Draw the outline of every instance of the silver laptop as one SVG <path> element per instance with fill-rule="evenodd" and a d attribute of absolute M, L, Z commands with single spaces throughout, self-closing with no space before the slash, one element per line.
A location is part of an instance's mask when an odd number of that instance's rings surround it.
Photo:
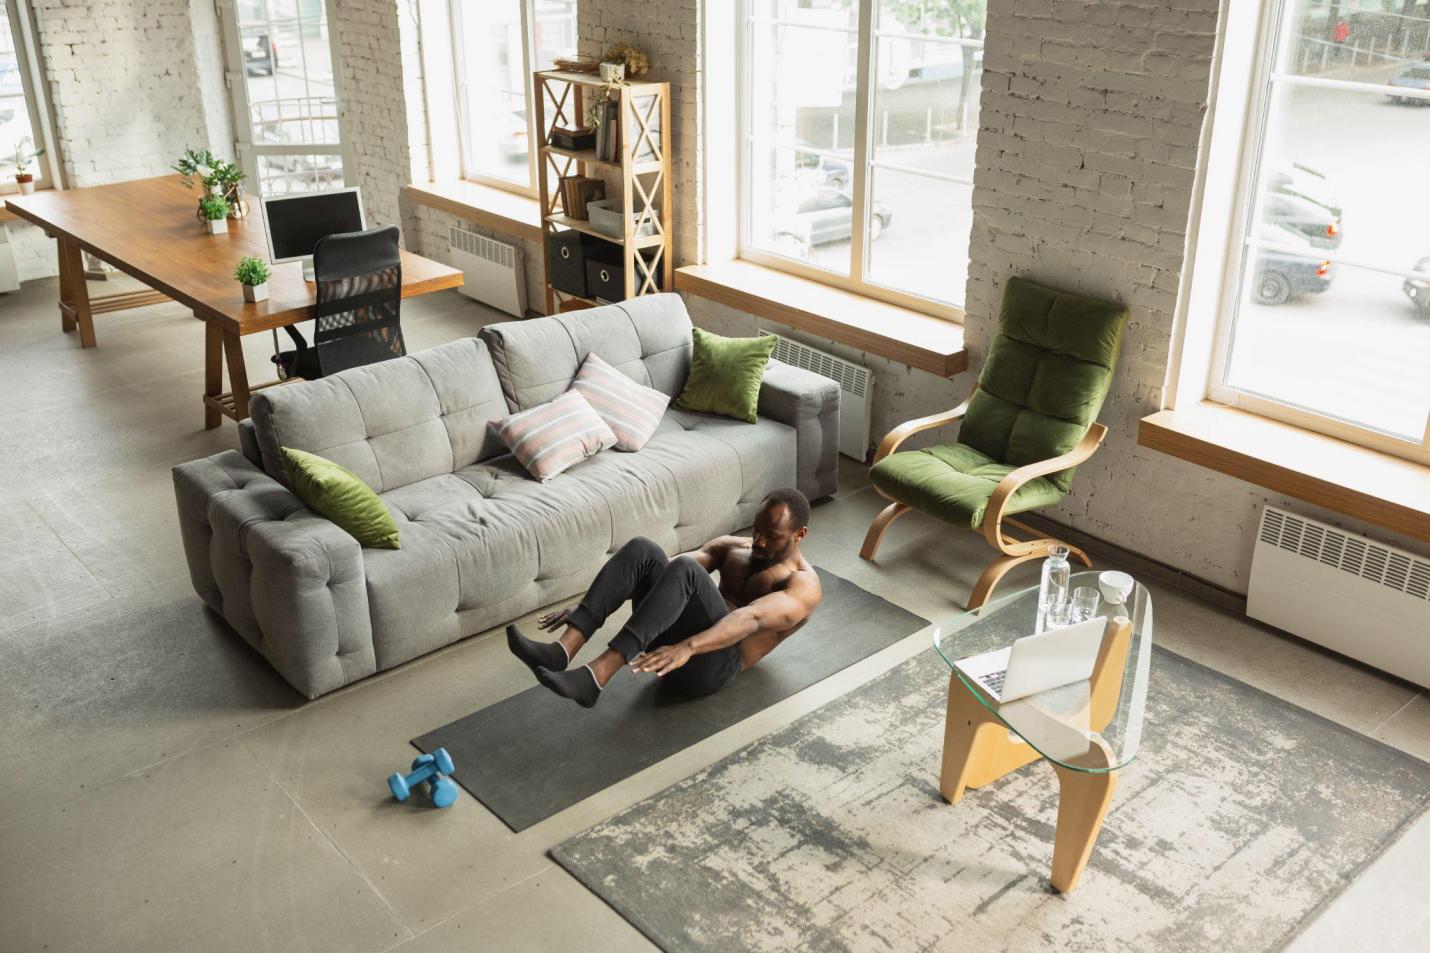
<path fill-rule="evenodd" d="M 1013 701 L 1090 678 L 1105 631 L 1106 618 L 1101 616 L 1074 625 L 1020 638 L 1008 647 L 961 660 L 957 664 L 962 671 L 981 685 L 991 698 L 1001 703 Z"/>

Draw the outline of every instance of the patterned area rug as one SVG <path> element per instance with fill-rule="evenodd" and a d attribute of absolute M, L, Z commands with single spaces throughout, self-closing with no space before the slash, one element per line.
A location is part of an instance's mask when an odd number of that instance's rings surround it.
<path fill-rule="evenodd" d="M 966 951 L 1018 953 L 1030 950 L 1252 953 L 1279 950 L 1430 804 L 1430 765 L 1168 651 L 1154 655 L 1147 725 L 1139 757 L 1123 774 L 1090 863 L 1076 891 L 1060 896 L 1048 886 L 1057 802 L 1056 778 L 1047 764 L 1033 764 L 949 807 L 936 791 L 949 670 L 931 651 L 552 850 L 552 857 L 666 951 Z"/>

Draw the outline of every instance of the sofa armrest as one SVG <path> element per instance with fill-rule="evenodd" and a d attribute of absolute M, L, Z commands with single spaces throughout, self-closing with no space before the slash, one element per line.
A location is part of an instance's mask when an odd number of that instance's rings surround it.
<path fill-rule="evenodd" d="M 260 469 L 264 468 L 260 448 L 257 437 L 255 425 L 250 417 L 238 422 L 239 449 L 243 456 Z"/>
<path fill-rule="evenodd" d="M 758 412 L 762 415 L 794 427 L 797 441 L 796 468 L 798 487 L 810 500 L 828 496 L 837 490 L 837 468 L 840 388 L 834 381 L 806 370 L 772 360 L 767 365 L 759 397 Z"/>
<path fill-rule="evenodd" d="M 352 536 L 310 510 L 292 493 L 236 451 L 229 451 L 173 468 L 173 475 L 181 533 L 193 585 L 200 596 L 255 648 L 301 693 L 312 698 L 376 671 L 362 549 Z"/>

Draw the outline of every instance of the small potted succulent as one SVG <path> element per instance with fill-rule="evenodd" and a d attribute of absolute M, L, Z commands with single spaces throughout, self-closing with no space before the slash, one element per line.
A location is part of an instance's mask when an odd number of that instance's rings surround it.
<path fill-rule="evenodd" d="M 234 278 L 242 284 L 244 300 L 248 302 L 260 302 L 268 299 L 267 281 L 271 276 L 271 270 L 264 260 L 255 256 L 244 256 L 237 264 L 234 271 Z"/>
<path fill-rule="evenodd" d="M 12 158 L 7 162 L 15 168 L 15 180 L 20 194 L 32 194 L 34 190 L 34 175 L 30 168 L 30 162 L 46 153 L 43 148 L 31 151 L 28 147 L 30 143 L 27 138 L 18 145 Z"/>
<path fill-rule="evenodd" d="M 230 210 L 229 203 L 223 198 L 213 195 L 206 195 L 199 201 L 199 213 L 204 221 L 207 232 L 211 235 L 227 233 L 227 220 Z"/>

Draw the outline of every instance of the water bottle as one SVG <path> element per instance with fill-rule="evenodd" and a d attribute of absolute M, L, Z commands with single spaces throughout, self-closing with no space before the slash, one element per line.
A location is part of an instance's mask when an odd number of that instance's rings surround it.
<path fill-rule="evenodd" d="M 1037 607 L 1040 622 L 1046 618 L 1049 610 L 1067 602 L 1069 597 L 1070 567 L 1068 560 L 1069 550 L 1066 546 L 1056 545 L 1049 548 L 1049 556 L 1043 564 Z"/>

